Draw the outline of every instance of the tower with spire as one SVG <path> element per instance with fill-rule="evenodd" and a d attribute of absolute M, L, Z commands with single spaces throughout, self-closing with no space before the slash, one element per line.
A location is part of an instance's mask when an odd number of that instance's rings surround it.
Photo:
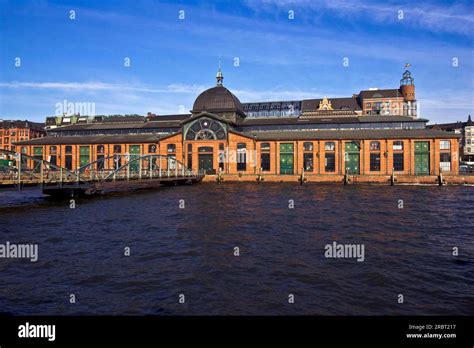
<path fill-rule="evenodd" d="M 412 64 L 406 63 L 405 66 L 406 69 L 401 80 L 400 81 L 400 89 L 403 96 L 406 102 L 408 101 L 412 101 L 412 102 L 416 100 L 415 95 L 415 89 L 414 80 L 411 73 L 408 69 L 411 65 Z"/>
<path fill-rule="evenodd" d="M 217 86 L 223 86 L 223 79 L 224 79 L 221 68 L 221 59 L 219 58 L 218 72 L 217 73 L 216 78 L 217 82 Z"/>
<path fill-rule="evenodd" d="M 416 104 L 415 89 L 414 80 L 410 71 L 408 70 L 412 65 L 406 62 L 405 69 L 406 69 L 400 82 L 400 91 L 404 99 L 404 103 L 406 104 L 404 108 L 407 116 L 417 116 Z"/>

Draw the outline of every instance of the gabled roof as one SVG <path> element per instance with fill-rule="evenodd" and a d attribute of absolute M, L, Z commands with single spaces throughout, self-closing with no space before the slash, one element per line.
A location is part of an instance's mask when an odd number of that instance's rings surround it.
<path fill-rule="evenodd" d="M 43 130 L 45 125 L 44 123 L 38 123 L 25 120 L 26 121 L 16 120 L 2 120 L 4 121 L 0 121 L 0 129 L 19 128 L 29 128 L 37 130 Z"/>
<path fill-rule="evenodd" d="M 205 117 L 211 118 L 224 123 L 231 125 L 235 125 L 235 123 L 225 118 L 215 114 L 207 112 L 201 112 L 199 113 L 194 115 L 180 122 L 180 126 L 193 121 L 200 118 Z"/>
<path fill-rule="evenodd" d="M 427 128 L 434 129 L 436 129 L 448 131 L 453 131 L 457 129 L 462 129 L 466 126 L 466 122 L 455 122 L 455 123 L 435 124 L 431 125 L 427 125 Z"/>
<path fill-rule="evenodd" d="M 399 89 L 379 89 L 375 90 L 366 90 L 360 91 L 359 96 L 359 98 L 363 99 L 372 98 L 389 98 L 398 97 L 402 98 L 403 96 Z"/>

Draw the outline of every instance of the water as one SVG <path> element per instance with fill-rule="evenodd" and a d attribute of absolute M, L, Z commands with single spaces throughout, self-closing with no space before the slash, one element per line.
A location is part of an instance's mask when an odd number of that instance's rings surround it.
<path fill-rule="evenodd" d="M 320 315 L 474 315 L 474 221 L 472 214 L 474 187 L 413 187 L 317 185 L 234 183 L 203 183 L 192 186 L 162 188 L 152 191 L 128 193 L 90 199 L 78 199 L 76 209 L 70 209 L 68 201 L 48 201 L 36 190 L 16 191 L 0 191 L 0 243 L 39 243 L 39 260 L 0 259 L 0 312 L 18 315 L 80 315 L 84 314 L 167 315 L 315 314 Z M 365 244 L 365 260 L 324 258 L 324 246 L 333 242 Z M 178 294 L 185 294 L 185 304 L 178 304 Z M 397 294 L 404 294 L 404 304 L 397 304 Z M 131 247 L 131 256 L 124 257 L 124 247 Z M 69 304 L 69 294 L 76 295 L 76 304 Z M 295 295 L 295 304 L 288 304 L 289 293 Z M 452 256 L 452 249 L 459 246 L 459 257 Z M 233 256 L 235 246 L 240 247 L 240 257 Z M 179 209 L 179 200 L 184 200 L 185 208 Z M 288 209 L 290 199 L 294 201 L 294 209 Z M 404 209 L 396 207 L 403 200 Z"/>

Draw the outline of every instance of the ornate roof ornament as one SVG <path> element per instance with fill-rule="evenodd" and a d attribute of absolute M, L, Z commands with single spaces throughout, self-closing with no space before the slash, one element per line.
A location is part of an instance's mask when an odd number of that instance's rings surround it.
<path fill-rule="evenodd" d="M 322 101 L 320 101 L 319 105 L 318 110 L 333 110 L 333 108 L 330 101 L 329 101 L 327 97 L 324 97 Z"/>

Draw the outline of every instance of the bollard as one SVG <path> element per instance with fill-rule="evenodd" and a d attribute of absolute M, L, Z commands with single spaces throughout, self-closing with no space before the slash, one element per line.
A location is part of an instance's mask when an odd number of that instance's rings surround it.
<path fill-rule="evenodd" d="M 438 182 L 439 186 L 444 186 L 445 184 L 445 183 L 442 172 L 440 169 L 440 173 L 438 177 Z"/>
<path fill-rule="evenodd" d="M 220 183 L 224 180 L 223 177 L 222 173 L 219 169 L 217 176 L 217 177 L 216 179 L 218 183 Z"/>
<path fill-rule="evenodd" d="M 349 182 L 349 178 L 348 171 L 347 168 L 344 176 L 344 185 L 347 185 Z"/>
<path fill-rule="evenodd" d="M 302 168 L 302 172 L 299 179 L 297 180 L 301 183 L 299 184 L 302 185 L 308 180 L 305 177 L 304 172 L 304 168 Z"/>

